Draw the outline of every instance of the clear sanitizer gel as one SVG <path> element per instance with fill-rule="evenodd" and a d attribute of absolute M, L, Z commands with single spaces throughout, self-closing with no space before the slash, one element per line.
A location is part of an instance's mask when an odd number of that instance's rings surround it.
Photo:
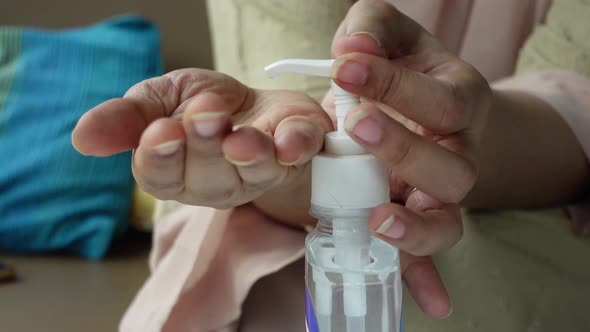
<path fill-rule="evenodd" d="M 359 103 L 359 97 L 346 92 L 332 81 L 332 91 L 334 95 L 338 130 L 326 134 L 324 150 L 312 160 L 312 191 L 311 214 L 318 219 L 317 228 L 306 237 L 306 320 L 308 332 L 403 332 L 401 313 L 402 293 L 399 250 L 370 233 L 368 226 L 369 214 L 374 207 L 390 201 L 387 169 L 381 162 L 348 136 L 344 130 L 343 123 L 346 114 Z M 264 68 L 271 77 L 286 73 L 293 73 L 329 77 L 333 60 L 311 60 L 290 59 L 278 61 Z"/>

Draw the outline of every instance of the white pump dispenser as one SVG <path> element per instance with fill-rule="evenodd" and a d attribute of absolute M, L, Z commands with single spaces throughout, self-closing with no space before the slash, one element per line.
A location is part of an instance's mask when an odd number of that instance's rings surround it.
<path fill-rule="evenodd" d="M 324 207 L 347 209 L 352 208 L 371 208 L 382 203 L 389 202 L 389 191 L 387 171 L 383 164 L 347 135 L 344 129 L 344 120 L 349 111 L 359 104 L 359 97 L 340 88 L 335 82 L 331 81 L 332 92 L 334 96 L 335 110 L 337 121 L 337 131 L 326 133 L 324 151 L 320 159 L 314 159 L 313 164 L 314 175 L 318 172 L 322 173 L 314 177 L 312 192 L 312 204 Z M 285 59 L 271 64 L 264 69 L 272 78 L 284 73 L 296 73 L 315 76 L 330 77 L 330 70 L 334 60 Z M 327 156 L 330 160 L 320 160 Z"/>
<path fill-rule="evenodd" d="M 399 321 L 401 305 L 401 283 L 399 273 L 399 255 L 397 249 L 370 235 L 367 222 L 370 211 L 376 206 L 389 201 L 389 181 L 386 167 L 375 157 L 348 136 L 344 129 L 344 120 L 349 111 L 359 104 L 359 97 L 343 90 L 332 80 L 331 85 L 335 103 L 337 122 L 337 131 L 326 133 L 324 150 L 312 160 L 312 215 L 319 218 L 318 228 L 306 239 L 307 281 L 309 302 L 307 322 L 309 331 L 331 332 L 335 331 L 364 332 L 399 331 Z M 285 59 L 266 66 L 265 70 L 272 78 L 284 73 L 293 73 L 329 77 L 334 60 Z M 336 275 L 340 276 L 339 282 L 334 279 Z M 368 313 L 368 307 L 374 308 Z"/>
<path fill-rule="evenodd" d="M 265 70 L 272 79 L 282 73 L 295 73 L 313 76 L 330 77 L 330 70 L 333 64 L 334 60 L 317 60 L 295 59 L 285 59 L 274 63 L 266 67 Z M 359 97 L 346 91 L 341 88 L 333 81 L 331 81 L 331 88 L 334 95 L 336 106 L 337 127 L 339 135 L 345 135 L 343 123 L 346 115 L 353 107 L 359 104 Z"/>

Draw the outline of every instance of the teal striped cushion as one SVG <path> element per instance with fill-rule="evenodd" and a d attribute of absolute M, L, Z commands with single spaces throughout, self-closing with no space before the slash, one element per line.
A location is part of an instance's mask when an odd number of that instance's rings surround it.
<path fill-rule="evenodd" d="M 0 31 L 0 250 L 28 252 L 49 251 L 68 251 L 88 258 L 97 259 L 104 256 L 114 236 L 125 229 L 128 217 L 133 181 L 130 169 L 130 152 L 107 158 L 84 157 L 74 150 L 70 142 L 71 132 L 78 118 L 88 109 L 110 98 L 121 96 L 131 86 L 141 80 L 161 74 L 162 70 L 159 46 L 159 33 L 152 24 L 138 16 L 122 16 L 86 28 L 58 31 L 4 27 Z"/>

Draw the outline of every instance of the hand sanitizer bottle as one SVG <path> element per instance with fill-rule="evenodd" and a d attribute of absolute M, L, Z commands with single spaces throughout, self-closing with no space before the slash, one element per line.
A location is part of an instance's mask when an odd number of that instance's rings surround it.
<path fill-rule="evenodd" d="M 369 153 L 346 134 L 343 124 L 346 114 L 359 103 L 359 98 L 345 91 L 332 81 L 332 89 L 336 107 L 337 131 L 326 134 L 324 150 L 312 160 L 312 190 L 311 215 L 318 218 L 317 228 L 306 237 L 306 320 L 308 332 L 399 332 L 403 330 L 401 319 L 401 304 L 402 294 L 399 250 L 370 233 L 368 226 L 368 217 L 373 207 L 390 201 L 387 169 L 378 159 Z M 271 77 L 286 73 L 293 73 L 329 77 L 333 60 L 311 60 L 289 59 L 276 62 L 264 68 Z"/>

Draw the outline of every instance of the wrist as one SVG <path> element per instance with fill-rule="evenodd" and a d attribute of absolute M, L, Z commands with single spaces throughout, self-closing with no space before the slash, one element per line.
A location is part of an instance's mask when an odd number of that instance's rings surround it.
<path fill-rule="evenodd" d="M 525 92 L 506 89 L 494 90 L 492 107 L 479 149 L 480 170 L 478 180 L 474 188 L 463 203 L 468 207 L 481 208 L 530 208 L 545 207 L 564 203 L 575 199 L 588 183 L 588 166 L 585 155 L 577 139 L 569 127 L 556 110 L 541 98 Z"/>

